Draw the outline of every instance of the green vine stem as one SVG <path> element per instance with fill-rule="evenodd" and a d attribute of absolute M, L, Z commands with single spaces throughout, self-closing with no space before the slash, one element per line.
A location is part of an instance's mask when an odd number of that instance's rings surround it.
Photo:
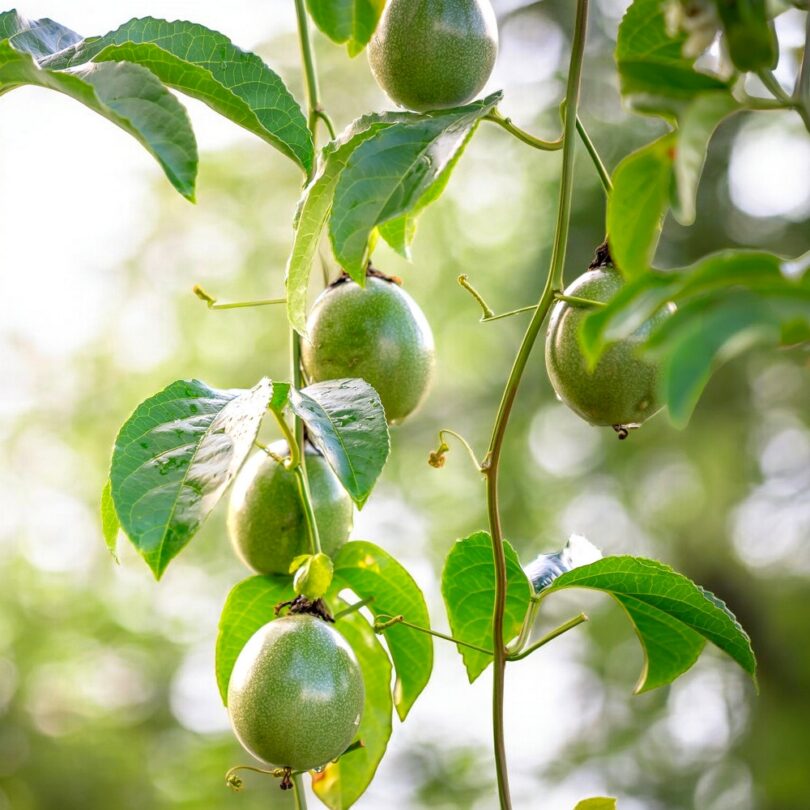
<path fill-rule="evenodd" d="M 517 652 L 508 654 L 507 659 L 510 661 L 517 661 L 525 658 L 534 652 L 570 630 L 589 620 L 585 613 L 580 613 L 545 635 L 539 640 L 533 644 Z"/>
<path fill-rule="evenodd" d="M 505 387 L 494 425 L 488 452 L 482 468 L 486 475 L 487 505 L 495 565 L 496 592 L 492 618 L 494 655 L 493 692 L 493 739 L 499 797 L 502 810 L 512 810 L 505 747 L 504 719 L 503 710 L 507 653 L 503 630 L 507 583 L 506 567 L 498 490 L 498 477 L 503 440 L 522 376 L 543 322 L 554 300 L 554 290 L 561 288 L 571 213 L 576 125 L 587 22 L 588 0 L 577 0 L 576 18 L 568 75 L 564 118 L 563 157 L 557 221 L 549 271 L 543 291 L 519 349 Z"/>
<path fill-rule="evenodd" d="M 335 138 L 335 129 L 330 117 L 320 106 L 320 95 L 314 53 L 311 42 L 309 25 L 304 0 L 295 0 L 300 49 L 304 68 L 308 111 L 308 125 L 314 141 L 316 137 L 317 125 L 319 120 L 324 123 L 331 137 Z"/>
<path fill-rule="evenodd" d="M 309 22 L 303 0 L 294 0 L 295 6 L 301 56 L 304 68 L 308 109 L 308 124 L 313 140 L 313 144 L 317 144 L 317 123 L 319 119 L 325 122 L 330 133 L 335 132 L 328 115 L 320 108 L 320 97 L 314 53 L 311 40 Z M 297 477 L 299 492 L 307 523 L 312 554 L 321 553 L 320 541 L 308 481 L 305 460 L 305 442 L 303 421 L 295 414 L 292 434 L 289 438 L 290 447 L 295 446 L 300 463 L 292 465 Z M 290 358 L 292 385 L 299 390 L 303 384 L 303 377 L 301 365 L 301 337 L 295 329 L 290 328 Z M 280 423 L 286 426 L 286 421 L 281 418 Z"/>
<path fill-rule="evenodd" d="M 459 285 L 464 289 L 470 293 L 482 309 L 482 315 L 480 322 L 485 323 L 502 319 L 533 310 L 537 307 L 534 304 L 511 310 L 503 313 L 497 314 L 491 309 L 482 295 L 472 284 L 469 280 L 467 274 L 460 274 L 457 278 Z"/>
<path fill-rule="evenodd" d="M 307 801 L 303 781 L 300 774 L 296 774 L 292 776 L 293 784 L 293 792 L 294 806 L 295 810 L 307 810 Z"/>
<path fill-rule="evenodd" d="M 802 59 L 802 63 L 798 74 L 794 91 L 793 97 L 797 105 L 797 109 L 802 118 L 806 128 L 810 133 L 810 12 L 809 10 L 806 19 L 806 27 L 804 51 Z"/>
<path fill-rule="evenodd" d="M 604 189 L 605 193 L 609 195 L 612 191 L 613 187 L 609 173 L 606 168 L 591 139 L 579 117 L 577 116 L 576 121 L 577 131 L 584 146 L 589 155 L 598 175 Z"/>
<path fill-rule="evenodd" d="M 565 302 L 578 307 L 587 308 L 599 308 L 605 306 L 605 302 L 596 301 L 591 299 L 575 296 L 566 295 L 560 292 L 555 292 L 554 297 L 556 300 Z"/>

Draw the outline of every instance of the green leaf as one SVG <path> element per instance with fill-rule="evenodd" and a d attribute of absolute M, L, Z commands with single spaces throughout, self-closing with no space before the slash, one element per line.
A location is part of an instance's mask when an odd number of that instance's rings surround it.
<path fill-rule="evenodd" d="M 68 47 L 82 40 L 81 35 L 50 19 L 46 18 L 35 20 L 27 19 L 14 10 L 0 13 L 0 40 L 8 38 L 15 50 L 27 53 L 38 59 Z"/>
<path fill-rule="evenodd" d="M 362 599 L 373 598 L 368 607 L 376 618 L 385 620 L 401 615 L 409 622 L 426 628 L 431 627 L 428 610 L 421 590 L 406 569 L 394 558 L 378 546 L 366 541 L 353 541 L 344 545 L 335 558 L 335 578 Z M 431 636 L 400 624 L 396 624 L 383 631 L 396 671 L 394 702 L 400 719 L 404 720 L 413 704 L 428 682 L 433 667 L 433 648 Z"/>
<path fill-rule="evenodd" d="M 573 810 L 617 810 L 617 801 L 615 798 L 603 797 L 595 797 L 580 801 Z"/>
<path fill-rule="evenodd" d="M 694 60 L 683 56 L 682 47 L 687 34 L 668 35 L 665 19 L 665 4 L 659 0 L 633 0 L 619 26 L 616 55 L 622 97 L 637 111 L 672 116 L 682 108 L 683 104 L 701 92 L 726 88 L 728 84 L 717 77 L 696 71 L 694 67 Z"/>
<path fill-rule="evenodd" d="M 307 0 L 307 8 L 313 20 L 319 29 L 334 42 L 338 44 L 346 43 L 349 55 L 353 57 L 362 52 L 374 33 L 385 5 L 385 0 Z"/>
<path fill-rule="evenodd" d="M 439 198 L 445 189 L 452 173 L 474 134 L 475 130 L 470 128 L 466 138 L 440 173 L 422 195 L 414 207 L 407 213 L 379 225 L 379 232 L 388 244 L 397 252 L 409 261 L 411 257 L 410 247 L 416 234 L 416 218 L 423 209 Z"/>
<path fill-rule="evenodd" d="M 31 55 L 17 51 L 6 41 L 0 41 L 0 93 L 21 85 L 34 85 L 58 91 L 77 100 L 114 123 L 134 137 L 156 158 L 172 184 L 186 199 L 193 200 L 198 158 L 195 138 L 185 109 L 148 69 L 123 62 L 86 66 L 69 72 L 41 69 Z"/>
<path fill-rule="evenodd" d="M 675 147 L 674 135 L 670 134 L 638 150 L 621 161 L 613 174 L 613 189 L 609 196 L 607 210 L 607 226 L 611 254 L 615 264 L 628 279 L 643 274 L 651 267 L 669 198 Z"/>
<path fill-rule="evenodd" d="M 279 414 L 283 413 L 289 403 L 289 393 L 292 386 L 288 383 L 274 381 L 272 395 L 269 406 L 270 409 Z"/>
<path fill-rule="evenodd" d="M 322 453 L 344 487 L 360 509 L 365 504 L 386 462 L 390 448 L 390 439 L 384 410 L 378 395 L 371 385 L 360 379 L 340 379 L 313 384 L 300 391 L 290 390 L 290 401 L 292 409 L 306 425 L 310 440 Z"/>
<path fill-rule="evenodd" d="M 251 449 L 272 392 L 271 382 L 265 378 L 251 390 L 215 390 L 197 380 L 175 382 L 140 405 L 120 430 L 114 448 L 110 475 L 114 505 L 123 529 L 159 579 L 170 560 L 186 546 L 226 489 Z"/>
<path fill-rule="evenodd" d="M 103 536 L 107 547 L 112 557 L 117 563 L 118 559 L 116 550 L 118 533 L 120 528 L 120 523 L 118 519 L 112 497 L 111 481 L 108 479 L 102 491 L 100 506 L 100 511 Z"/>
<path fill-rule="evenodd" d="M 722 22 L 728 52 L 736 68 L 742 71 L 754 71 L 765 68 L 770 69 L 775 68 L 779 57 L 778 44 L 773 23 L 769 18 L 769 12 L 765 0 L 735 0 L 731 3 L 726 0 L 715 0 L 715 5 Z"/>
<path fill-rule="evenodd" d="M 483 100 L 463 107 L 412 117 L 378 131 L 354 150 L 337 182 L 329 226 L 330 236 L 336 259 L 357 283 L 363 282 L 369 237 L 377 226 L 415 210 L 423 197 L 442 176 L 483 116 L 493 109 L 501 98 L 501 93 L 496 93 Z M 446 182 L 446 178 L 440 182 L 440 190 Z"/>
<path fill-rule="evenodd" d="M 217 112 L 262 138 L 299 164 L 307 173 L 311 168 L 314 156 L 312 140 L 303 112 L 280 78 L 256 54 L 239 49 L 224 35 L 200 25 L 184 21 L 170 21 L 147 17 L 128 21 L 118 28 L 100 37 L 90 38 L 48 60 L 48 67 L 70 67 L 90 61 L 124 61 L 138 64 L 148 69 L 167 85 L 205 103 Z"/>
<path fill-rule="evenodd" d="M 442 575 L 442 592 L 453 637 L 488 650 L 493 649 L 492 630 L 492 618 L 495 596 L 495 567 L 491 536 L 482 530 L 455 543 L 447 556 Z M 516 553 L 510 544 L 504 540 L 508 584 L 504 618 L 504 640 L 508 642 L 519 634 L 533 593 L 532 587 L 520 564 Z M 458 645 L 470 682 L 474 681 L 491 662 L 493 656 Z"/>
<path fill-rule="evenodd" d="M 337 182 L 351 155 L 363 141 L 373 136 L 376 130 L 389 125 L 403 116 L 394 114 L 379 116 L 366 116 L 353 123 L 344 134 L 324 148 L 317 172 L 303 194 L 296 218 L 296 228 L 291 253 L 287 263 L 286 284 L 287 311 L 290 324 L 302 335 L 306 334 L 307 300 L 311 270 L 331 208 Z"/>
<path fill-rule="evenodd" d="M 673 197 L 673 214 L 682 225 L 691 225 L 694 221 L 696 213 L 696 200 L 699 181 L 702 173 L 709 141 L 718 125 L 727 117 L 741 108 L 739 104 L 726 90 L 699 95 L 686 109 L 680 118 L 674 164 L 675 189 L 676 193 Z"/>
<path fill-rule="evenodd" d="M 559 577 L 542 594 L 542 599 L 554 592 L 573 587 L 581 587 L 603 591 L 613 597 L 626 612 L 641 642 L 645 657 L 645 664 L 635 692 L 643 692 L 670 683 L 690 668 L 698 658 L 706 640 L 710 641 L 736 661 L 746 672 L 755 677 L 756 663 L 748 636 L 722 601 L 662 563 L 651 560 L 626 556 L 613 556 L 575 569 Z"/>
<path fill-rule="evenodd" d="M 269 622 L 275 619 L 275 606 L 294 597 L 291 578 L 282 576 L 253 576 L 239 583 L 230 591 L 220 616 L 216 648 L 216 659 L 215 668 L 217 683 L 223 704 L 227 706 L 228 683 L 237 658 L 242 649 L 255 632 Z"/>
<path fill-rule="evenodd" d="M 323 803 L 332 810 L 348 810 L 364 792 L 370 783 L 385 752 L 392 728 L 392 704 L 390 687 L 391 663 L 373 630 L 363 616 L 357 613 L 352 613 L 337 620 L 336 627 L 346 639 L 355 653 L 361 666 L 365 690 L 365 702 L 358 735 L 364 747 L 344 755 L 335 763 L 329 763 L 321 773 L 311 772 L 313 791 Z"/>

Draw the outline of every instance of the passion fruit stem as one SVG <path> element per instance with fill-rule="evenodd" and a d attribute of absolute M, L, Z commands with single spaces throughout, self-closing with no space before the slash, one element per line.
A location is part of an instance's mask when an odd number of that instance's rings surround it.
<path fill-rule="evenodd" d="M 448 635 L 406 621 L 402 615 L 392 617 L 378 617 L 378 621 L 376 621 L 373 628 L 375 633 L 380 634 L 398 623 L 410 628 L 450 642 L 488 655 L 493 657 L 493 651 L 458 639 Z"/>
<path fill-rule="evenodd" d="M 608 195 L 613 189 L 613 185 L 609 173 L 596 149 L 594 144 L 581 121 L 578 115 L 576 121 L 577 131 L 583 144 L 587 151 L 596 170 L 604 190 Z"/>
<path fill-rule="evenodd" d="M 334 614 L 334 621 L 336 621 L 359 610 L 364 607 L 374 602 L 374 597 L 370 596 L 350 605 L 342 610 Z"/>
<path fill-rule="evenodd" d="M 296 477 L 296 481 L 306 524 L 310 547 L 310 552 L 313 556 L 322 552 L 317 523 L 304 462 L 303 439 L 303 427 L 296 416 L 295 425 L 292 429 L 283 415 L 274 410 L 272 412 L 278 424 L 290 450 L 290 458 L 284 462 L 288 470 L 292 471 Z M 300 361 L 297 365 L 300 378 Z M 301 428 L 299 437 L 297 427 Z"/>
<path fill-rule="evenodd" d="M 517 661 L 527 657 L 537 650 L 556 638 L 583 623 L 589 620 L 585 613 L 581 613 L 567 621 L 544 636 L 538 641 L 522 650 L 507 654 L 507 660 L 512 661 Z"/>
<path fill-rule="evenodd" d="M 206 303 L 209 309 L 214 310 L 219 310 L 254 307 L 279 304 L 286 304 L 286 298 L 275 298 L 230 302 L 220 302 L 206 291 L 199 285 L 194 285 L 193 290 L 194 294 L 201 300 Z"/>

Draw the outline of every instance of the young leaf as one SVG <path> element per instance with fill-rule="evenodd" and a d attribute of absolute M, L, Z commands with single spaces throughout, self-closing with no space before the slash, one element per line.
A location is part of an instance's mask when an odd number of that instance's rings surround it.
<path fill-rule="evenodd" d="M 385 0 L 307 0 L 307 8 L 313 20 L 319 29 L 334 42 L 338 44 L 346 43 L 349 56 L 354 57 L 364 49 L 374 32 L 385 5 Z"/>
<path fill-rule="evenodd" d="M 56 55 L 44 63 L 51 68 L 66 68 L 92 61 L 124 61 L 141 65 L 151 71 L 164 83 L 205 103 L 217 112 L 257 135 L 299 164 L 307 172 L 311 169 L 314 157 L 313 143 L 303 112 L 280 78 L 256 54 L 239 49 L 224 35 L 200 25 L 184 21 L 170 21 L 147 17 L 131 20 L 103 36 L 91 38 Z"/>
<path fill-rule="evenodd" d="M 700 95 L 691 102 L 679 119 L 678 137 L 674 163 L 675 193 L 673 197 L 673 214 L 682 225 L 691 225 L 694 221 L 696 213 L 696 200 L 699 181 L 702 173 L 709 141 L 718 125 L 727 117 L 740 109 L 739 103 L 726 91 L 717 91 Z"/>
<path fill-rule="evenodd" d="M 756 663 L 748 636 L 722 601 L 662 563 L 651 560 L 626 556 L 617 556 L 606 558 L 563 574 L 541 593 L 544 598 L 554 592 L 573 587 L 582 587 L 607 592 L 624 608 L 641 642 L 645 657 L 645 664 L 635 692 L 644 692 L 671 682 L 694 665 L 707 639 L 731 657 L 747 672 L 755 678 Z"/>
<path fill-rule="evenodd" d="M 675 146 L 674 135 L 670 134 L 646 146 L 623 159 L 614 172 L 613 189 L 609 196 L 607 210 L 607 226 L 611 255 L 616 265 L 628 279 L 643 274 L 651 267 L 669 197 Z"/>
<path fill-rule="evenodd" d="M 116 551 L 118 534 L 120 527 L 120 523 L 117 516 L 112 498 L 111 481 L 108 479 L 102 491 L 100 506 L 100 510 L 103 536 L 107 547 L 114 560 L 118 562 L 117 552 Z"/>
<path fill-rule="evenodd" d="M 385 752 L 392 728 L 392 703 L 390 687 L 391 663 L 373 630 L 363 616 L 357 613 L 353 613 L 336 620 L 336 629 L 346 638 L 356 655 L 361 667 L 365 690 L 365 701 L 358 736 L 364 747 L 347 754 L 334 763 L 329 763 L 322 772 L 312 772 L 312 787 L 319 799 L 332 810 L 348 810 L 364 792 L 370 783 Z"/>
<path fill-rule="evenodd" d="M 778 44 L 773 24 L 765 0 L 737 0 L 730 2 L 723 0 L 715 0 L 715 5 L 723 26 L 728 52 L 735 66 L 741 71 L 754 71 L 765 68 L 770 69 L 776 67 L 779 55 Z"/>
<path fill-rule="evenodd" d="M 390 440 L 384 410 L 376 391 L 362 379 L 340 379 L 313 384 L 300 391 L 290 390 L 290 402 L 292 409 L 306 425 L 310 440 L 322 453 L 344 487 L 360 509 L 365 504 L 387 459 L 390 448 Z"/>
<path fill-rule="evenodd" d="M 271 382 L 265 378 L 251 390 L 217 391 L 196 380 L 175 382 L 140 405 L 120 430 L 114 448 L 110 476 L 114 504 L 123 529 L 159 579 L 170 560 L 184 548 L 218 501 L 251 449 L 272 392 Z"/>
<path fill-rule="evenodd" d="M 50 19 L 29 20 L 14 10 L 0 13 L 0 40 L 8 38 L 15 50 L 29 54 L 39 59 L 70 46 L 82 40 L 81 35 Z"/>
<path fill-rule="evenodd" d="M 619 73 L 621 94 L 626 101 L 638 111 L 671 116 L 678 112 L 688 100 L 702 92 L 727 88 L 728 84 L 717 77 L 694 70 L 694 59 L 683 56 L 683 46 L 687 34 L 669 35 L 665 20 L 665 4 L 657 0 L 634 0 L 628 9 L 619 27 L 616 51 L 616 59 Z"/>
<path fill-rule="evenodd" d="M 131 134 L 157 159 L 170 181 L 180 193 L 188 199 L 193 200 L 198 158 L 195 138 L 185 109 L 148 69 L 123 62 L 87 66 L 68 72 L 40 68 L 30 54 L 17 51 L 6 41 L 0 41 L 0 94 L 17 86 L 34 85 L 58 91 L 79 101 Z"/>
<path fill-rule="evenodd" d="M 617 801 L 615 798 L 603 797 L 595 797 L 580 801 L 573 810 L 617 810 Z"/>
<path fill-rule="evenodd" d="M 237 584 L 228 595 L 220 617 L 216 646 L 216 659 L 215 668 L 217 683 L 223 704 L 227 706 L 228 683 L 237 658 L 243 647 L 256 631 L 275 618 L 274 608 L 278 603 L 290 600 L 294 597 L 292 582 L 288 576 L 252 576 Z"/>
<path fill-rule="evenodd" d="M 296 219 L 296 229 L 291 253 L 287 264 L 286 289 L 288 319 L 293 327 L 302 335 L 306 333 L 307 299 L 311 269 L 331 208 L 337 182 L 350 156 L 361 143 L 374 135 L 377 129 L 391 125 L 385 116 L 368 116 L 358 120 L 342 135 L 324 148 L 318 170 L 304 192 Z"/>
<path fill-rule="evenodd" d="M 484 116 L 493 109 L 501 98 L 501 93 L 496 93 L 483 100 L 463 107 L 417 116 L 378 131 L 352 153 L 337 183 L 329 226 L 330 236 L 336 259 L 357 283 L 363 283 L 368 242 L 374 227 L 413 211 L 466 143 L 470 133 Z M 446 177 L 439 186 L 439 191 L 446 182 Z"/>
<path fill-rule="evenodd" d="M 368 607 L 374 616 L 387 619 L 401 615 L 409 622 L 426 628 L 430 626 L 428 611 L 422 592 L 407 570 L 384 550 L 367 541 L 352 541 L 342 547 L 334 559 L 336 581 L 349 588 L 362 599 L 373 598 Z M 400 719 L 404 720 L 413 704 L 430 679 L 433 662 L 433 649 L 431 636 L 400 624 L 395 624 L 383 632 L 396 670 L 396 681 L 394 689 L 394 702 Z"/>
<path fill-rule="evenodd" d="M 492 615 L 495 597 L 495 567 L 491 536 L 482 530 L 455 543 L 447 556 L 442 575 L 442 592 L 453 637 L 488 650 L 492 650 Z M 511 545 L 504 541 L 508 584 L 504 620 L 504 639 L 506 643 L 519 634 L 533 593 L 532 587 Z M 474 681 L 491 662 L 492 656 L 459 645 L 470 682 Z"/>

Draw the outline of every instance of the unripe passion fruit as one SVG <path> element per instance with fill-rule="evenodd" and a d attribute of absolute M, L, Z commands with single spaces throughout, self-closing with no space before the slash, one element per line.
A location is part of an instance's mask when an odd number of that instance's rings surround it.
<path fill-rule="evenodd" d="M 307 323 L 308 337 L 302 341 L 302 358 L 305 372 L 311 382 L 345 378 L 361 378 L 374 387 L 381 399 L 388 421 L 395 424 L 408 416 L 423 400 L 431 382 L 435 361 L 435 351 L 432 331 L 422 311 L 411 297 L 394 282 L 375 276 L 368 276 L 365 288 L 347 279 L 339 281 L 323 292 L 314 304 Z"/>
<path fill-rule="evenodd" d="M 248 459 L 234 481 L 230 497 L 227 521 L 229 534 L 235 551 L 245 564 L 261 574 L 288 574 L 292 559 L 310 551 L 308 532 L 295 474 L 260 449 Z M 321 454 L 307 444 L 305 456 L 308 479 L 322 550 L 331 557 L 348 538 L 353 523 L 353 508 L 351 500 Z M 288 454 L 288 445 L 283 440 L 267 448 L 281 458 Z"/>
<path fill-rule="evenodd" d="M 300 771 L 319 767 L 340 756 L 351 743 L 359 727 L 364 701 L 364 686 L 360 667 L 352 649 L 336 629 L 314 616 L 302 614 L 286 616 L 266 624 L 251 637 L 237 658 L 228 686 L 228 710 L 234 731 L 241 744 L 254 756 L 268 764 Z"/>
<path fill-rule="evenodd" d="M 489 0 L 389 0 L 368 49 L 369 64 L 378 83 L 394 102 L 409 109 L 420 111 L 457 106 L 468 102 L 483 88 L 494 66 L 498 48 L 497 22 Z"/>
<path fill-rule="evenodd" d="M 658 395 L 659 363 L 639 356 L 638 349 L 652 330 L 670 313 L 662 309 L 629 337 L 610 346 L 602 355 L 594 370 L 590 372 L 579 341 L 579 328 L 589 311 L 586 307 L 561 301 L 553 307 L 548 330 L 545 353 L 548 376 L 558 397 L 581 417 L 593 425 L 614 427 L 622 437 L 628 428 L 638 427 L 662 408 Z M 588 271 L 573 282 L 565 291 L 565 295 L 606 303 L 623 285 L 622 275 L 610 264 L 605 264 Z"/>

